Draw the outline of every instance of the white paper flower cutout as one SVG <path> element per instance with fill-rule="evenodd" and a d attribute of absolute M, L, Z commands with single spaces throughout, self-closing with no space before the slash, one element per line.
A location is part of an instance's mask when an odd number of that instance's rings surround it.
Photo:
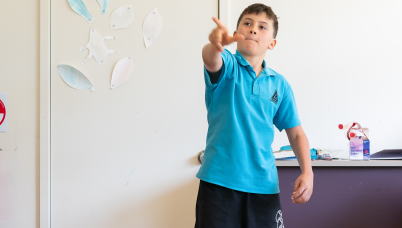
<path fill-rule="evenodd" d="M 116 37 L 109 36 L 103 37 L 101 35 L 96 29 L 92 28 L 90 30 L 90 38 L 88 43 L 84 46 L 80 48 L 80 51 L 85 51 L 83 50 L 88 49 L 90 53 L 87 57 L 81 64 L 85 63 L 93 56 L 98 63 L 102 65 L 105 63 L 107 58 L 108 54 L 113 53 L 117 53 L 117 51 L 115 50 L 108 50 L 105 45 L 104 40 L 116 39 Z"/>
<path fill-rule="evenodd" d="M 162 18 L 157 8 L 155 7 L 147 16 L 144 22 L 143 27 L 143 33 L 145 45 L 147 48 L 158 38 L 162 31 L 163 24 L 162 22 Z"/>
<path fill-rule="evenodd" d="M 111 14 L 110 21 L 110 29 L 122 29 L 128 27 L 133 21 L 134 16 L 133 13 L 132 5 L 126 5 L 128 6 L 123 6 L 117 9 Z"/>
<path fill-rule="evenodd" d="M 133 71 L 134 65 L 131 57 L 127 57 L 118 61 L 115 66 L 113 72 L 111 82 L 111 88 L 114 89 L 121 85 L 122 84 L 131 77 L 131 75 Z"/>

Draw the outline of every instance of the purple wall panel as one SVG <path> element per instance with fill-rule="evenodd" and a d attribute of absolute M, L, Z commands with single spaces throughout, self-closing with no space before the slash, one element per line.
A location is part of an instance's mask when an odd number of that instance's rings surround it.
<path fill-rule="evenodd" d="M 310 201 L 304 204 L 293 204 L 290 199 L 293 189 L 295 181 L 301 172 L 299 167 L 278 167 L 280 187 L 280 193 L 284 223 L 286 228 L 347 228 L 351 227 L 356 228 L 383 228 L 388 227 L 402 228 L 402 167 L 313 167 L 314 177 L 314 191 Z"/>

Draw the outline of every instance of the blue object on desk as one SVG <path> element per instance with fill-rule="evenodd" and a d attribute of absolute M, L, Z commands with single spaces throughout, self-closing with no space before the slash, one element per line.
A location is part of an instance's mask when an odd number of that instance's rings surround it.
<path fill-rule="evenodd" d="M 316 149 L 312 148 L 311 150 L 310 148 L 310 153 L 311 159 L 317 160 L 317 153 Z M 285 145 L 287 146 L 282 146 L 279 151 L 292 150 L 291 146 L 289 145 Z M 297 157 L 288 157 L 285 159 L 294 159 Z M 276 159 L 279 160 L 286 160 L 282 158 L 283 159 Z"/>
<path fill-rule="evenodd" d="M 280 149 L 280 151 L 288 150 L 292 150 L 291 146 L 289 145 L 285 145 L 287 146 L 282 146 Z"/>
<path fill-rule="evenodd" d="M 311 160 L 312 159 L 316 160 L 317 158 L 317 153 L 316 149 L 312 148 L 313 149 L 310 149 Z"/>

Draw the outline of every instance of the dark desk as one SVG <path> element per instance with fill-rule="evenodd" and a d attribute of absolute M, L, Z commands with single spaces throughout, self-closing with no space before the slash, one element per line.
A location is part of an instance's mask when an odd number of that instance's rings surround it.
<path fill-rule="evenodd" d="M 286 228 L 379 228 L 388 227 L 402 228 L 402 161 L 373 161 L 337 161 L 312 161 L 314 176 L 314 191 L 310 201 L 304 204 L 293 204 L 290 199 L 292 194 L 295 181 L 300 174 L 300 170 L 297 161 L 277 161 L 280 187 L 280 192 L 283 214 L 284 223 Z"/>

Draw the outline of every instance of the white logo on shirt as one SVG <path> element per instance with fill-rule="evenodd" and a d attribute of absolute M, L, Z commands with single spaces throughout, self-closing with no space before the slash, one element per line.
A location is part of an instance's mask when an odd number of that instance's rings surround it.
<path fill-rule="evenodd" d="M 279 210 L 276 215 L 277 228 L 284 228 L 283 220 L 282 215 L 282 214 L 281 210 Z"/>

